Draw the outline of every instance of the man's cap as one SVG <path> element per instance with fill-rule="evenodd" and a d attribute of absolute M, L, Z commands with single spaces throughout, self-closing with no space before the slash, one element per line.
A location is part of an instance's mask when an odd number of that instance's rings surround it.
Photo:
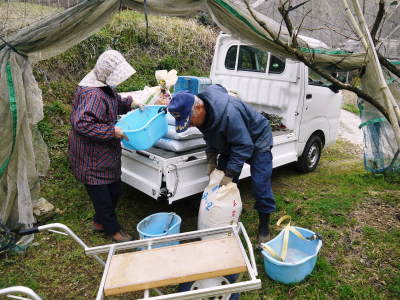
<path fill-rule="evenodd" d="M 167 108 L 169 112 L 175 119 L 176 132 L 180 133 L 186 130 L 189 126 L 191 113 L 192 109 L 195 99 L 194 95 L 188 91 L 182 91 L 177 93 L 173 96 L 171 101 Z"/>

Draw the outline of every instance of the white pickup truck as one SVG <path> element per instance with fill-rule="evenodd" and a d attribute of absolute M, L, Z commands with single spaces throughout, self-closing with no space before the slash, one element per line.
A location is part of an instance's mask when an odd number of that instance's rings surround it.
<path fill-rule="evenodd" d="M 240 98 L 260 111 L 281 116 L 286 129 L 273 131 L 273 168 L 278 167 L 295 161 L 299 170 L 305 172 L 313 171 L 317 167 L 323 147 L 334 143 L 336 139 L 342 97 L 340 93 L 333 91 L 322 82 L 317 80 L 306 66 L 302 63 L 294 61 L 281 59 L 266 52 L 234 39 L 230 35 L 222 34 L 217 39 L 214 56 L 209 79 L 202 81 L 217 84 L 221 84 L 229 90 L 238 94 Z M 206 155 L 203 148 L 180 153 L 154 148 L 143 151 L 134 151 L 126 149 L 122 150 L 122 181 L 156 199 L 167 199 L 170 204 L 175 201 L 202 192 L 208 183 Z M 241 179 L 250 176 L 250 167 L 245 165 L 241 174 Z"/>

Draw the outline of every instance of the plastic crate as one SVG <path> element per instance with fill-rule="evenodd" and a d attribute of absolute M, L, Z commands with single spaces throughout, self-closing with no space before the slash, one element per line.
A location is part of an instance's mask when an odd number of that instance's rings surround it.
<path fill-rule="evenodd" d="M 174 93 L 181 91 L 187 90 L 196 95 L 204 91 L 207 87 L 211 85 L 211 79 L 207 77 L 185 76 L 179 76 L 176 85 L 175 83 Z"/>

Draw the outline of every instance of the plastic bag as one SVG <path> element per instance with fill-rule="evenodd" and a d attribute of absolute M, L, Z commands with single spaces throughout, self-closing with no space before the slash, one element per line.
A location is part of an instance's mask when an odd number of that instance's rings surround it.
<path fill-rule="evenodd" d="M 177 78 L 177 71 L 173 69 L 168 72 L 167 70 L 156 70 L 155 75 L 158 85 L 159 86 L 151 87 L 146 86 L 143 90 L 129 92 L 119 93 L 122 97 L 132 96 L 133 100 L 136 105 L 142 104 L 143 105 L 168 105 L 171 99 L 170 88 L 176 84 Z"/>
<path fill-rule="evenodd" d="M 175 118 L 168 112 L 167 115 L 167 119 L 168 125 L 172 125 L 175 126 L 176 122 Z"/>
<path fill-rule="evenodd" d="M 203 138 L 199 138 L 188 140 L 175 140 L 167 138 L 166 139 L 165 137 L 158 140 L 155 145 L 156 147 L 175 152 L 179 152 L 186 151 L 206 146 L 205 140 Z"/>
<path fill-rule="evenodd" d="M 216 169 L 210 175 L 210 180 L 208 185 L 205 189 L 203 193 L 200 205 L 198 219 L 198 230 L 238 224 L 242 209 L 242 203 L 239 190 L 236 184 L 232 182 L 224 186 L 220 187 L 220 183 L 224 176 L 224 172 Z"/>
<path fill-rule="evenodd" d="M 199 129 L 195 127 L 190 127 L 186 130 L 184 132 L 178 133 L 176 131 L 176 127 L 172 125 L 169 125 L 168 127 L 168 131 L 165 137 L 170 139 L 177 140 L 186 140 L 198 138 L 203 136 L 203 135 Z"/>

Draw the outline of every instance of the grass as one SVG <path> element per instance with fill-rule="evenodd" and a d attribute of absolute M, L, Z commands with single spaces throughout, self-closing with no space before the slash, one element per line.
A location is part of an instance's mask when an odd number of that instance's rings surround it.
<path fill-rule="evenodd" d="M 277 203 L 277 211 L 272 217 L 274 223 L 284 214 L 290 214 L 295 225 L 309 228 L 322 234 L 324 243 L 314 271 L 309 278 L 299 284 L 287 286 L 270 280 L 263 271 L 263 261 L 260 253 L 256 253 L 257 264 L 263 286 L 261 290 L 241 294 L 241 299 L 398 299 L 400 295 L 400 254 L 398 246 L 400 242 L 399 205 L 400 177 L 396 176 L 389 177 L 372 175 L 364 171 L 360 157 L 350 144 L 339 141 L 336 145 L 325 150 L 319 166 L 313 173 L 299 174 L 290 166 L 274 169 L 273 187 Z M 35 66 L 36 77 L 43 91 L 45 119 L 39 123 L 39 128 L 49 148 L 51 159 L 51 169 L 41 183 L 43 196 L 59 209 L 58 213 L 46 222 L 59 222 L 67 225 L 90 246 L 111 243 L 103 235 L 91 233 L 93 208 L 83 186 L 71 174 L 67 158 L 67 137 L 70 126 L 68 120 L 73 92 L 78 82 L 93 66 L 98 55 L 109 47 L 122 51 L 138 72 L 120 90 L 131 90 L 154 84 L 154 71 L 158 68 L 178 67 L 178 74 L 207 75 L 211 60 L 216 33 L 187 20 L 150 17 L 150 38 L 145 37 L 145 27 L 142 15 L 131 12 L 123 12 L 115 17 L 112 22 L 97 34 L 61 55 Z M 25 253 L 11 253 L 0 258 L 0 288 L 16 285 L 24 285 L 32 288 L 45 299 L 93 299 L 96 294 L 103 268 L 91 258 L 84 255 L 83 251 L 70 238 L 50 233 L 37 234 L 34 242 Z M 175 203 L 171 206 L 164 202 L 159 202 L 124 184 L 123 195 L 118 206 L 118 218 L 125 229 L 137 235 L 135 227 L 140 220 L 154 212 L 175 211 L 183 218 L 182 232 L 196 229 L 198 207 L 200 202 L 200 194 Z M 252 240 L 256 240 L 257 220 L 250 180 L 244 180 L 239 184 L 244 208 L 241 218 Z M 133 299 L 131 295 L 110 299 Z M 274 235 L 279 232 L 274 228 Z"/>
<path fill-rule="evenodd" d="M 273 176 L 273 186 L 278 208 L 277 213 L 273 215 L 273 223 L 284 214 L 291 215 L 296 225 L 312 229 L 323 235 L 324 243 L 315 270 L 304 282 L 288 286 L 270 280 L 263 271 L 262 258 L 257 252 L 257 263 L 263 285 L 262 291 L 242 293 L 242 299 L 395 299 L 400 297 L 399 282 L 400 252 L 397 246 L 400 241 L 400 227 L 398 218 L 399 200 L 399 177 L 388 178 L 371 175 L 363 170 L 360 159 L 356 156 L 347 154 L 345 146 L 352 147 L 344 141 L 326 150 L 319 166 L 313 173 L 299 174 L 290 166 L 275 169 Z M 84 255 L 81 249 L 70 238 L 44 233 L 36 236 L 34 245 L 22 254 L 11 254 L 0 260 L 0 287 L 15 285 L 25 285 L 34 289 L 46 299 L 85 299 L 94 297 L 101 277 L 102 267 L 91 258 Z M 84 189 L 70 174 L 66 157 L 53 158 L 51 171 L 42 184 L 42 195 L 62 211 L 49 221 L 63 223 L 71 227 L 87 244 L 92 246 L 110 243 L 104 236 L 91 233 L 90 221 L 93 215 L 93 209 Z M 158 202 L 124 184 L 124 191 L 118 207 L 118 217 L 125 228 L 134 234 L 136 224 L 147 215 L 162 211 L 175 211 L 183 218 L 182 231 L 195 230 L 200 195 L 169 205 L 164 202 Z M 239 185 L 245 209 L 241 218 L 254 242 L 256 238 L 256 213 L 253 209 L 254 200 L 251 194 L 250 180 L 243 180 Z M 111 299 L 130 299 L 126 297 L 115 297 Z"/>

